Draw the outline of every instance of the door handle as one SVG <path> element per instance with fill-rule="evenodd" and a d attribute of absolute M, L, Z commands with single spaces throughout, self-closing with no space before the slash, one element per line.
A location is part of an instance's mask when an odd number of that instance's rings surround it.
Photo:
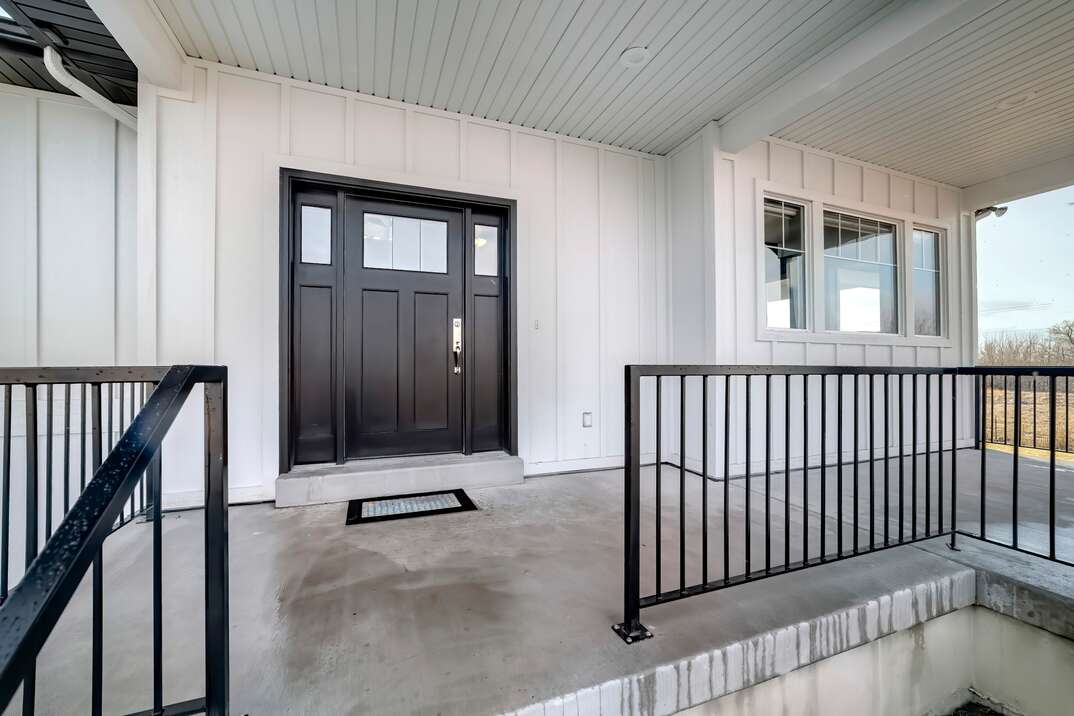
<path fill-rule="evenodd" d="M 452 352 L 454 360 L 454 374 L 461 374 L 461 369 L 460 360 L 462 349 L 462 318 L 454 318 L 452 324 L 453 331 L 452 338 Z"/>

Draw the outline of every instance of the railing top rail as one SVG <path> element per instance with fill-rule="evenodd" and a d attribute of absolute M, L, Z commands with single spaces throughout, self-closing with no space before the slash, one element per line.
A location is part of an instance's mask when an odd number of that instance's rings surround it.
<path fill-rule="evenodd" d="M 961 375 L 1058 376 L 1074 375 L 1074 366 L 1002 366 L 941 367 L 836 366 L 766 365 L 686 365 L 664 364 L 633 364 L 625 367 L 636 377 L 695 376 L 804 375 Z"/>
<path fill-rule="evenodd" d="M 169 370 L 170 366 L 102 366 L 100 367 L 30 367 L 0 368 L 0 384 L 68 384 L 123 382 L 159 382 Z"/>
<path fill-rule="evenodd" d="M 158 385 L 35 560 L 30 564 L 23 578 L 0 607 L 0 704 L 7 704 L 22 680 L 24 666 L 41 648 L 82 579 L 139 479 L 161 447 L 162 441 L 195 384 L 224 382 L 227 372 L 222 366 L 173 366 L 160 377 Z"/>

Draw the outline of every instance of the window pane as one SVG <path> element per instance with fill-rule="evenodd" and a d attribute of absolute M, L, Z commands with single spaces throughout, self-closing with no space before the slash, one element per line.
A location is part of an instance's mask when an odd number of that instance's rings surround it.
<path fill-rule="evenodd" d="M 363 266 L 369 268 L 447 273 L 447 226 L 446 222 L 368 213 L 364 215 Z"/>
<path fill-rule="evenodd" d="M 861 260 L 876 262 L 878 259 L 877 237 L 878 229 L 878 225 L 876 221 L 861 219 Z"/>
<path fill-rule="evenodd" d="M 830 212 L 824 212 L 824 236 L 825 254 L 830 255 L 838 255 L 839 249 L 839 216 Z"/>
<path fill-rule="evenodd" d="M 894 228 L 891 224 L 880 223 L 878 227 L 877 244 L 879 262 L 891 265 L 895 264 Z"/>
<path fill-rule="evenodd" d="M 392 262 L 392 268 L 397 270 L 420 271 L 420 220 L 407 217 L 392 217 L 392 245 L 393 249 Z"/>
<path fill-rule="evenodd" d="M 767 324 L 768 328 L 793 329 L 802 329 L 806 327 L 806 284 L 804 206 L 766 197 L 764 207 L 764 243 L 765 299 L 767 307 Z"/>
<path fill-rule="evenodd" d="M 499 275 L 498 264 L 498 227 L 475 225 L 475 275 L 495 276 Z"/>
<path fill-rule="evenodd" d="M 826 213 L 825 302 L 827 328 L 831 330 L 883 333 L 898 333 L 897 253 L 894 226 L 868 219 Z M 838 247 L 831 245 L 830 227 L 838 223 Z"/>
<path fill-rule="evenodd" d="M 781 201 L 770 199 L 764 199 L 764 241 L 766 245 L 778 247 L 782 246 L 782 238 L 783 226 L 782 221 L 783 217 L 782 213 L 783 205 Z"/>
<path fill-rule="evenodd" d="M 940 307 L 939 272 L 916 269 L 913 271 L 914 285 L 914 302 L 915 334 L 925 336 L 940 336 Z"/>
<path fill-rule="evenodd" d="M 309 206 L 301 206 L 301 263 L 326 265 L 331 264 L 331 209 L 323 207 Z"/>
<path fill-rule="evenodd" d="M 363 262 L 364 267 L 390 269 L 392 268 L 392 217 L 383 215 L 366 213 L 364 217 L 363 245 L 364 249 Z"/>
<path fill-rule="evenodd" d="M 915 229 L 913 232 L 913 244 L 912 248 L 913 258 L 913 268 L 923 268 L 923 232 Z"/>
<path fill-rule="evenodd" d="M 924 268 L 932 270 L 938 270 L 939 266 L 938 255 L 939 242 L 938 241 L 938 235 L 933 232 L 924 232 L 923 250 Z"/>
<path fill-rule="evenodd" d="M 765 260 L 767 316 L 767 325 L 771 328 L 805 328 L 805 307 L 806 303 L 805 284 L 805 266 L 804 255 L 799 252 L 794 252 L 768 247 L 765 251 Z"/>
<path fill-rule="evenodd" d="M 857 217 L 841 216 L 840 225 L 840 255 L 845 258 L 860 259 L 859 242 L 860 235 L 859 230 L 859 220 Z"/>
<path fill-rule="evenodd" d="M 784 248 L 799 251 L 803 250 L 803 217 L 804 211 L 802 207 L 791 204 L 783 203 L 784 217 L 783 231 L 784 235 Z"/>
<path fill-rule="evenodd" d="M 426 272 L 447 273 L 447 223 L 441 221 L 421 220 L 421 243 L 420 270 Z"/>

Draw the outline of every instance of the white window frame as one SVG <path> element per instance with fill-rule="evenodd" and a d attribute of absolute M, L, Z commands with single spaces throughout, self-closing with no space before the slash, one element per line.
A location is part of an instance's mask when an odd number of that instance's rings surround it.
<path fill-rule="evenodd" d="M 916 334 L 916 320 L 912 314 L 916 307 L 914 303 L 909 304 L 911 310 L 909 332 L 916 339 L 933 339 L 949 337 L 950 316 L 949 311 L 950 302 L 949 297 L 949 279 L 948 272 L 950 265 L 948 258 L 948 231 L 936 225 L 922 221 L 914 221 L 910 228 L 911 234 L 910 259 L 912 263 L 912 231 L 916 229 L 934 233 L 938 236 L 938 251 L 937 262 L 939 278 L 938 290 L 940 305 L 938 316 L 940 327 L 938 336 L 922 335 Z M 912 282 L 913 265 L 909 266 L 909 278 Z M 913 300 L 912 291 L 910 297 Z"/>
<path fill-rule="evenodd" d="M 757 238 L 759 245 L 758 274 L 758 284 L 761 296 L 761 327 L 769 331 L 802 334 L 814 329 L 815 323 L 814 258 L 815 247 L 812 240 L 813 204 L 790 195 L 776 192 L 764 192 L 759 199 L 759 220 Z M 805 326 L 801 328 L 768 328 L 767 314 L 766 277 L 765 271 L 766 249 L 764 231 L 764 201 L 767 198 L 794 204 L 803 208 L 802 235 L 803 256 L 805 260 L 804 272 L 805 288 Z"/>
<path fill-rule="evenodd" d="M 948 241 L 953 234 L 951 226 L 944 221 L 896 209 L 840 198 L 827 193 L 791 187 L 756 178 L 754 199 L 755 307 L 757 341 L 954 348 L 954 343 L 950 332 L 952 299 Z M 852 332 L 826 329 L 824 290 L 823 214 L 827 210 L 895 225 L 898 257 L 897 276 L 897 302 L 899 318 L 897 333 Z M 766 197 L 794 203 L 804 207 L 806 215 L 804 243 L 807 257 L 807 323 L 804 329 L 768 328 L 764 272 L 764 201 Z M 912 234 L 914 226 L 940 234 L 940 311 L 941 331 L 939 336 L 916 336 L 913 317 Z"/>

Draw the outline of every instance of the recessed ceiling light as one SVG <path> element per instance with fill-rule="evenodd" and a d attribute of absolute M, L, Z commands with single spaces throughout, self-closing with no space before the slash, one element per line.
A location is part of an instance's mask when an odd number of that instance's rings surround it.
<path fill-rule="evenodd" d="M 1035 98 L 1037 93 L 1034 91 L 1028 91 L 1012 95 L 1002 100 L 997 106 L 998 109 L 1003 110 L 1009 109 L 1023 104 Z"/>
<path fill-rule="evenodd" d="M 648 63 L 651 58 L 649 50 L 645 47 L 636 46 L 630 47 L 624 50 L 619 59 L 619 63 L 626 68 L 633 69 L 639 68 Z"/>

